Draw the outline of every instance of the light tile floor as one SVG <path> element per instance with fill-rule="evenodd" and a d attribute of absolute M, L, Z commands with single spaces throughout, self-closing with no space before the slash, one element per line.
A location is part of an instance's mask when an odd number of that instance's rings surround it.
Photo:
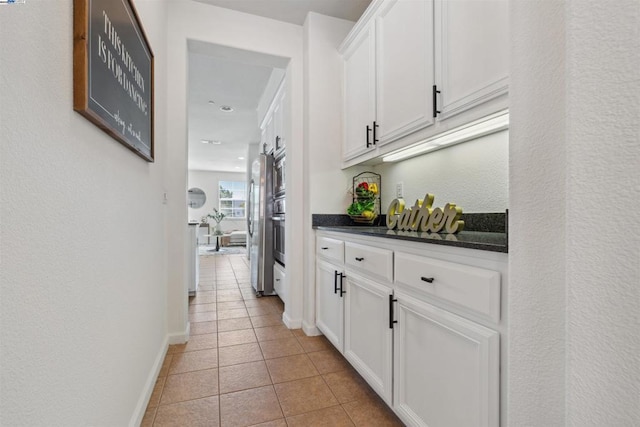
<path fill-rule="evenodd" d="M 396 416 L 324 337 L 308 337 L 300 330 L 287 330 L 281 319 L 284 306 L 278 297 L 256 297 L 250 285 L 248 263 L 245 255 L 216 255 L 200 257 L 200 286 L 197 296 L 190 298 L 189 309 L 191 335 L 188 343 L 169 347 L 141 426 L 267 426 L 271 427 L 314 426 L 403 426 Z"/>

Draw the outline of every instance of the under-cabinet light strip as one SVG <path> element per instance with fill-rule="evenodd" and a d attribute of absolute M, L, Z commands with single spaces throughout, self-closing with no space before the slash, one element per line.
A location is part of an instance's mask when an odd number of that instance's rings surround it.
<path fill-rule="evenodd" d="M 439 135 L 431 138 L 426 139 L 409 147 L 388 154 L 382 157 L 383 162 L 393 162 L 406 159 L 432 151 L 480 137 L 503 130 L 508 129 L 509 123 L 509 113 L 504 111 L 489 116 Z"/>

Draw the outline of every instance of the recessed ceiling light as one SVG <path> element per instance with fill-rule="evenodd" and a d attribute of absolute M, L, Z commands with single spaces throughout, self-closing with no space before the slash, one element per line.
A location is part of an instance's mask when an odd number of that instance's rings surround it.
<path fill-rule="evenodd" d="M 206 140 L 204 139 L 200 141 L 205 144 L 219 145 L 223 143 L 222 142 L 217 140 Z"/>
<path fill-rule="evenodd" d="M 210 100 L 209 99 L 208 104 L 213 105 L 216 103 L 214 102 L 216 101 Z"/>
<path fill-rule="evenodd" d="M 238 157 L 238 160 L 243 160 L 246 158 L 244 157 Z"/>
<path fill-rule="evenodd" d="M 240 167 L 236 166 L 235 169 L 240 169 Z"/>
<path fill-rule="evenodd" d="M 230 112 L 234 111 L 233 107 L 226 105 L 224 105 L 220 107 L 220 110 L 224 112 Z"/>

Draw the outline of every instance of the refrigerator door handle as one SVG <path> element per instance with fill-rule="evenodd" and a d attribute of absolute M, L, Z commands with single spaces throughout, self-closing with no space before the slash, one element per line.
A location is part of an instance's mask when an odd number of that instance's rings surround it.
<path fill-rule="evenodd" d="M 249 187 L 249 196 L 247 199 L 247 206 L 249 214 L 248 216 L 248 232 L 250 237 L 254 236 L 253 235 L 254 229 L 254 213 L 252 205 L 252 200 L 253 194 L 255 190 L 254 188 L 255 184 L 253 179 L 251 179 Z"/>

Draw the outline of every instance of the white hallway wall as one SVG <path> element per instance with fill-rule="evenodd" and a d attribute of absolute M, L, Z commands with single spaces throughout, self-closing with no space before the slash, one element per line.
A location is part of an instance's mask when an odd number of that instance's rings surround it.
<path fill-rule="evenodd" d="M 510 3 L 511 34 L 510 219 L 510 272 L 509 415 L 508 426 L 636 426 L 640 424 L 640 314 L 640 166 L 640 2 L 633 0 L 610 2 L 587 0 L 576 2 L 515 1 Z"/>
<path fill-rule="evenodd" d="M 315 233 L 311 227 L 311 215 L 321 213 L 341 213 L 347 206 L 346 184 L 356 168 L 341 171 L 342 111 L 342 61 L 337 48 L 353 26 L 353 22 L 311 13 L 307 17 L 304 27 L 305 57 L 305 82 L 304 86 L 305 102 L 305 146 L 308 148 L 304 158 L 306 175 L 304 196 L 305 214 L 305 225 L 304 230 L 306 250 L 305 264 L 304 313 L 304 331 L 309 334 L 320 334 L 315 327 L 315 241 Z"/>
<path fill-rule="evenodd" d="M 188 0 L 173 0 L 167 3 L 169 7 L 168 44 L 168 77 L 172 84 L 168 88 L 169 114 L 172 120 L 167 124 L 168 146 L 168 155 L 171 160 L 167 172 L 167 188 L 171 202 L 168 210 L 169 222 L 168 241 L 171 249 L 169 269 L 169 328 L 172 333 L 186 335 L 187 331 L 186 314 L 187 308 L 183 301 L 185 293 L 186 271 L 187 230 L 186 225 L 188 217 L 186 208 L 187 170 L 187 128 L 186 107 L 187 85 L 187 40 L 190 39 L 292 59 L 287 68 L 287 94 L 291 103 L 291 119 L 288 123 L 287 168 L 287 199 L 302 200 L 304 178 L 302 167 L 303 163 L 302 82 L 303 78 L 302 39 L 302 27 Z M 285 318 L 291 326 L 300 327 L 302 319 L 302 286 L 303 268 L 302 263 L 287 263 L 287 280 L 293 284 L 290 295 L 290 304 L 286 305 Z M 302 205 L 290 202 L 287 213 L 287 227 L 291 230 L 302 230 L 303 222 Z M 303 233 L 287 233 L 286 244 L 289 253 L 303 253 Z"/>
<path fill-rule="evenodd" d="M 190 221 L 199 221 L 202 216 L 213 213 L 213 208 L 219 209 L 219 181 L 237 181 L 246 182 L 246 173 L 236 173 L 208 171 L 188 170 L 188 188 L 196 187 L 201 189 L 205 192 L 206 200 L 204 207 L 198 209 L 188 208 L 189 216 Z M 220 223 L 223 231 L 238 230 L 246 230 L 246 218 L 238 219 L 227 217 Z M 209 222 L 211 226 L 215 225 L 215 220 L 210 218 Z"/>
<path fill-rule="evenodd" d="M 147 163 L 73 111 L 72 58 L 73 0 L 31 0 L 22 5 L 3 6 L 0 11 L 0 32 L 4 41 L 0 46 L 0 301 L 0 426 L 66 425 L 122 426 L 138 422 L 146 404 L 146 391 L 153 386 L 155 371 L 166 350 L 166 262 L 165 207 L 162 203 L 166 160 L 165 103 L 166 68 L 165 41 L 166 14 L 163 1 L 135 0 L 136 5 L 155 55 L 156 112 L 155 163 Z"/>

